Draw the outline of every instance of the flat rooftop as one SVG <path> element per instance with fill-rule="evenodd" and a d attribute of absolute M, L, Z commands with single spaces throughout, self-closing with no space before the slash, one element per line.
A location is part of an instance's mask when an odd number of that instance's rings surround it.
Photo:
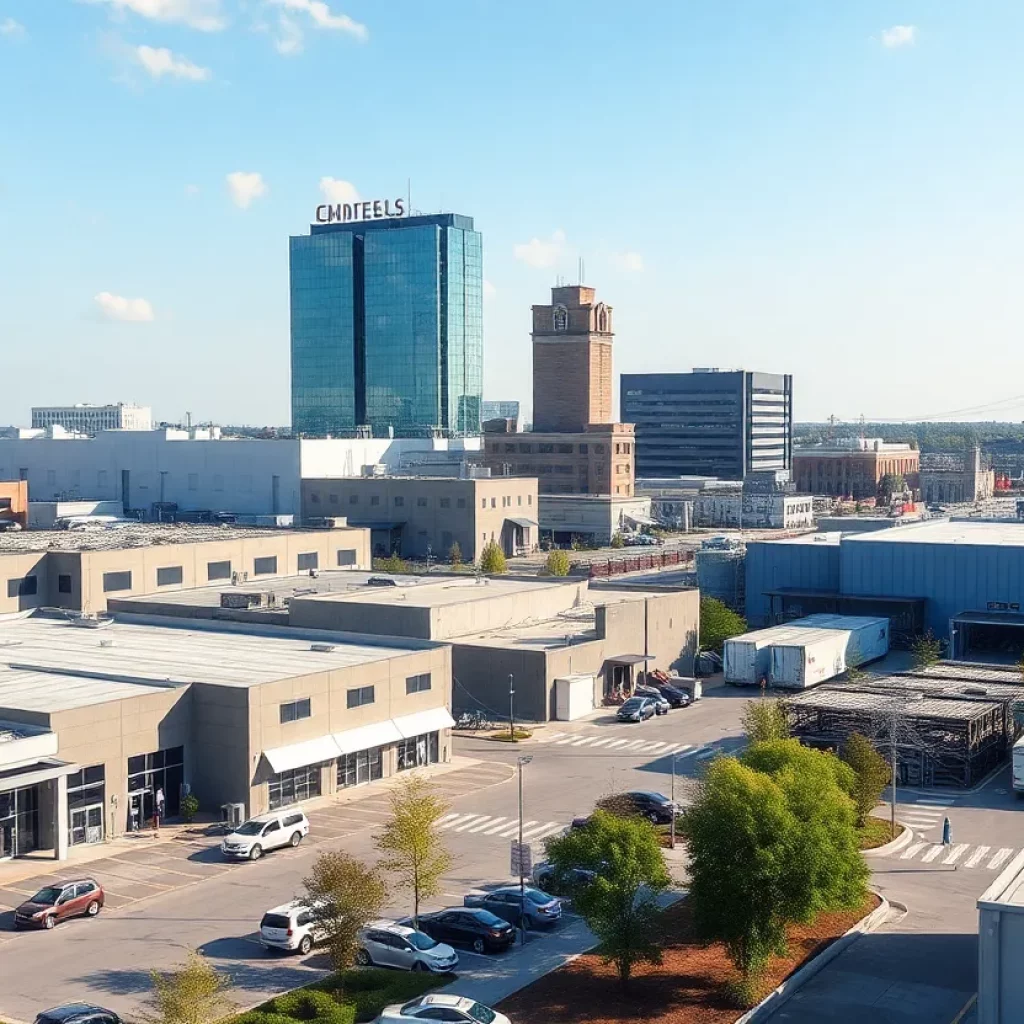
<path fill-rule="evenodd" d="M 58 617 L 34 616 L 0 622 L 0 707 L 49 713 L 136 696 L 154 687 L 167 688 L 198 682 L 244 688 L 289 678 L 384 660 L 436 645 L 423 641 L 396 642 L 392 637 L 377 645 L 369 639 L 349 642 L 328 631 L 228 625 L 207 628 L 192 620 L 163 619 L 157 624 L 117 621 L 103 629 L 82 628 Z M 331 650 L 313 651 L 312 644 L 331 645 Z"/>
<path fill-rule="evenodd" d="M 363 574 L 362 585 L 325 595 L 324 600 L 342 600 L 377 605 L 397 605 L 427 608 L 450 606 L 511 595 L 535 592 L 540 588 L 563 586 L 568 588 L 585 584 L 585 579 L 569 577 L 506 578 L 498 577 L 481 577 L 479 583 L 475 576 L 420 577 L 410 578 L 394 577 L 399 586 L 393 587 L 373 587 L 365 585 L 365 577 L 385 575 L 379 574 Z M 310 580 L 311 584 L 319 581 Z"/>
<path fill-rule="evenodd" d="M 909 543 L 959 545 L 1024 547 L 1024 523 L 939 520 L 910 525 L 899 529 L 878 531 L 859 535 L 847 535 L 844 540 L 851 543 Z"/>
<path fill-rule="evenodd" d="M 0 555 L 54 551 L 101 551 L 150 546 L 230 540 L 245 537 L 265 537 L 269 534 L 287 532 L 284 528 L 242 526 L 231 524 L 185 524 L 124 522 L 113 528 L 92 528 L 80 531 L 54 530 L 50 529 L 0 533 Z"/>

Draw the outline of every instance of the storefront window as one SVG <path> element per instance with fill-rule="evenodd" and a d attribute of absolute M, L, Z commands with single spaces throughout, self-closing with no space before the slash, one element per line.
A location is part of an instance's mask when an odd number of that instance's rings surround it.
<path fill-rule="evenodd" d="M 338 788 L 346 788 L 380 779 L 383 775 L 383 759 L 381 746 L 370 749 L 347 754 L 339 758 L 337 762 L 337 782 Z"/>
<path fill-rule="evenodd" d="M 103 764 L 84 768 L 67 778 L 68 791 L 67 795 L 69 818 L 69 845 L 101 842 L 103 838 L 105 791 L 105 770 Z"/>
<path fill-rule="evenodd" d="M 180 746 L 128 758 L 129 829 L 134 830 L 143 826 L 154 814 L 156 790 L 162 789 L 164 796 L 164 814 L 171 818 L 179 813 L 181 790 L 184 779 L 184 748 Z"/>
<path fill-rule="evenodd" d="M 271 810 L 321 796 L 321 764 L 316 764 L 274 774 L 269 781 L 269 806 Z"/>
<path fill-rule="evenodd" d="M 398 762 L 397 767 L 398 771 L 411 769 L 439 761 L 439 733 L 435 731 L 400 741 L 397 745 Z"/>

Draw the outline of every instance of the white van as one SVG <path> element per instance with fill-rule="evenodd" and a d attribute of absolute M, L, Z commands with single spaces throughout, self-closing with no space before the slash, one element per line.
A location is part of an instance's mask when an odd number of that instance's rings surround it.
<path fill-rule="evenodd" d="M 309 831 L 309 823 L 302 809 L 288 808 L 250 818 L 223 839 L 220 852 L 228 859 L 242 859 L 257 860 L 266 852 L 286 846 L 297 847 Z"/>
<path fill-rule="evenodd" d="M 308 906 L 297 900 L 272 909 L 266 912 L 260 922 L 260 942 L 266 948 L 305 955 L 310 952 L 314 944 L 323 938 L 323 929 L 314 922 L 313 914 Z"/>

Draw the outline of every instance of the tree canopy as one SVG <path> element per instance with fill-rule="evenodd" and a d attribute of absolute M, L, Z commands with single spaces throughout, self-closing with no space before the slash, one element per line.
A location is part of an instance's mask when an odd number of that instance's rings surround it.
<path fill-rule="evenodd" d="M 852 794 L 857 811 L 858 826 L 863 826 L 867 818 L 880 801 L 882 793 L 890 779 L 890 767 L 885 758 L 881 756 L 867 738 L 857 732 L 848 737 L 841 754 L 843 760 L 854 772 L 855 782 Z"/>
<path fill-rule="evenodd" d="M 742 714 L 742 725 L 744 733 L 751 744 L 774 740 L 788 739 L 790 734 L 788 716 L 781 700 L 763 697 L 748 702 Z"/>
<path fill-rule="evenodd" d="M 704 596 L 700 600 L 699 642 L 701 649 L 721 653 L 725 640 L 746 632 L 748 627 L 745 619 L 716 598 Z"/>
<path fill-rule="evenodd" d="M 190 951 L 184 964 L 168 972 L 152 971 L 150 975 L 153 988 L 150 998 L 151 1009 L 142 1015 L 143 1024 L 205 1024 L 218 1019 L 231 1007 L 225 991 L 230 983 L 198 952 Z"/>
<path fill-rule="evenodd" d="M 500 546 L 493 539 L 485 545 L 481 553 L 479 563 L 481 571 L 486 574 L 501 574 L 507 572 L 507 563 L 505 555 Z"/>

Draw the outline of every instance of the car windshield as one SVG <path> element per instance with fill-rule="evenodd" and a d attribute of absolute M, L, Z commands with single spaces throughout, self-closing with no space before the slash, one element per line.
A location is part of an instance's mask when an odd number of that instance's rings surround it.
<path fill-rule="evenodd" d="M 267 822 L 253 821 L 245 822 L 235 830 L 235 835 L 252 836 L 259 835 Z"/>
<path fill-rule="evenodd" d="M 485 910 L 479 910 L 474 912 L 475 918 L 484 925 L 492 928 L 497 927 L 505 927 L 506 922 L 502 919 L 490 912 Z"/>
<path fill-rule="evenodd" d="M 496 1013 L 488 1007 L 475 1001 L 468 1009 L 469 1016 L 475 1021 L 481 1022 L 481 1024 L 491 1024 L 496 1018 Z"/>
<path fill-rule="evenodd" d="M 30 902 L 47 905 L 51 905 L 55 904 L 62 894 L 63 890 L 59 887 L 54 887 L 46 887 L 40 890 L 32 897 Z"/>
<path fill-rule="evenodd" d="M 537 890 L 527 890 L 526 895 L 527 899 L 533 903 L 539 905 L 543 905 L 553 901 L 553 897 L 543 891 Z"/>
<path fill-rule="evenodd" d="M 643 702 L 642 698 L 631 698 L 622 705 L 622 710 L 636 710 Z"/>
<path fill-rule="evenodd" d="M 634 797 L 640 800 L 647 801 L 658 804 L 667 804 L 671 801 L 663 794 L 652 792 L 639 792 L 634 794 Z"/>
<path fill-rule="evenodd" d="M 440 944 L 438 942 L 422 932 L 416 931 L 404 936 L 413 947 L 420 950 L 429 950 Z"/>

